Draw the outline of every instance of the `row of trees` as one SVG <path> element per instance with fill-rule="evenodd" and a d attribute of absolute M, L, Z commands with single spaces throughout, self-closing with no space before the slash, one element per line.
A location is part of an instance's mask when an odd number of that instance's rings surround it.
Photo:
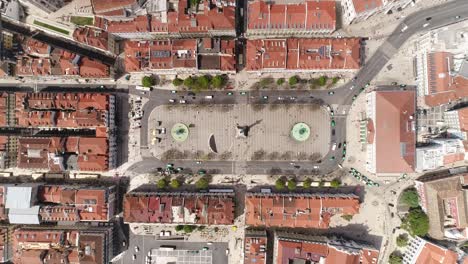
<path fill-rule="evenodd" d="M 408 214 L 402 219 L 402 227 L 406 230 L 413 236 L 424 236 L 428 233 L 429 227 L 429 218 L 419 205 L 419 197 L 416 189 L 412 188 L 404 191 L 401 196 L 400 201 L 404 204 L 410 207 Z"/>
<path fill-rule="evenodd" d="M 214 88 L 217 89 L 223 88 L 227 83 L 228 78 L 227 75 L 217 75 L 215 76 L 205 75 L 203 76 L 193 76 L 195 77 L 190 76 L 185 79 L 176 78 L 172 81 L 173 85 L 177 87 L 182 85 L 191 90 L 195 92 L 212 89 Z"/>
<path fill-rule="evenodd" d="M 298 76 L 292 76 L 286 80 L 285 78 L 280 78 L 276 79 L 276 84 L 274 78 L 268 77 L 263 78 L 251 87 L 253 89 L 272 89 L 278 87 L 283 87 L 287 83 L 289 88 L 304 88 L 304 85 L 309 85 L 309 88 L 314 89 L 318 87 L 322 87 L 328 84 L 333 85 L 337 83 L 341 79 L 338 77 L 334 77 L 330 79 L 328 76 L 321 76 L 317 78 L 303 79 Z"/>
<path fill-rule="evenodd" d="M 202 151 L 191 152 L 191 151 L 182 151 L 175 149 L 170 149 L 162 153 L 161 158 L 163 160 L 176 160 L 185 159 L 208 160 L 228 160 L 232 158 L 232 152 L 228 151 L 223 152 L 218 154 L 216 154 L 212 152 L 206 153 Z"/>
<path fill-rule="evenodd" d="M 251 157 L 251 160 L 294 160 L 292 159 L 301 160 L 316 161 L 322 158 L 322 155 L 319 153 L 308 154 L 304 152 L 300 152 L 296 154 L 291 151 L 288 151 L 280 153 L 275 151 L 270 153 L 268 153 L 262 149 L 254 152 Z"/>
<path fill-rule="evenodd" d="M 295 178 L 291 178 L 287 180 L 283 177 L 278 179 L 277 179 L 275 183 L 275 189 L 281 191 L 281 190 L 285 190 L 286 188 L 290 191 L 294 191 L 297 187 L 297 183 Z M 309 178 L 308 178 L 304 180 L 303 185 L 303 189 L 310 189 L 313 181 Z M 337 187 L 341 186 L 341 181 L 338 179 L 333 179 L 330 183 L 331 187 L 337 188 Z M 324 187 L 325 183 L 322 179 L 319 183 L 319 187 Z"/>
<path fill-rule="evenodd" d="M 167 178 L 163 178 L 157 181 L 157 185 L 156 183 L 158 189 L 166 189 L 170 188 L 172 189 L 176 189 L 180 188 L 183 184 L 184 183 L 183 178 L 179 177 L 173 179 Z M 195 182 L 195 187 L 200 190 L 204 189 L 208 189 L 210 181 L 208 177 L 204 176 Z"/>

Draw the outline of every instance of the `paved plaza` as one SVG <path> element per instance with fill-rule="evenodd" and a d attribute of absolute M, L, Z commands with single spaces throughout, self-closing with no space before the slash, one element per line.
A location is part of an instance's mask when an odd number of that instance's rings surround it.
<path fill-rule="evenodd" d="M 197 159 L 209 155 L 211 159 L 242 160 L 311 160 L 316 157 L 326 155 L 330 147 L 330 119 L 329 114 L 324 108 L 317 105 L 265 105 L 261 106 L 245 104 L 241 105 L 217 105 L 194 106 L 190 105 L 162 106 L 155 108 L 150 116 L 149 137 L 153 143 L 152 148 L 153 154 L 160 159 L 168 151 L 176 149 L 183 154 L 178 159 Z M 291 133 L 294 126 L 299 123 L 303 123 L 311 129 L 306 131 L 308 136 L 302 141 L 294 139 Z M 185 124 L 188 128 L 188 138 L 182 142 L 172 128 L 177 124 Z M 245 138 L 237 127 L 238 127 L 249 127 Z"/>

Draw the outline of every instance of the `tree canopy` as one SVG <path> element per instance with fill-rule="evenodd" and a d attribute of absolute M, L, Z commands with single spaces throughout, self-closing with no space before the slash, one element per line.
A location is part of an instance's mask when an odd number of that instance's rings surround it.
<path fill-rule="evenodd" d="M 406 247 L 408 244 L 408 240 L 409 240 L 407 235 L 403 234 L 399 235 L 396 239 L 396 243 L 398 247 Z"/>
<path fill-rule="evenodd" d="M 177 179 L 172 179 L 170 183 L 171 188 L 172 188 L 176 189 L 180 187 L 181 185 L 180 181 Z"/>
<path fill-rule="evenodd" d="M 223 76 L 219 75 L 214 76 L 211 80 L 211 85 L 216 88 L 221 88 L 224 84 L 225 80 L 224 80 Z"/>
<path fill-rule="evenodd" d="M 200 178 L 196 183 L 195 182 L 196 188 L 201 189 L 207 189 L 209 185 L 209 182 L 207 178 L 205 177 Z"/>
<path fill-rule="evenodd" d="M 424 236 L 428 233 L 429 227 L 429 221 L 428 217 L 425 213 L 421 208 L 412 208 L 403 220 L 402 225 L 403 228 L 407 230 L 413 236 Z"/>
<path fill-rule="evenodd" d="M 289 85 L 292 85 L 290 86 L 297 84 L 299 80 L 300 79 L 296 76 L 291 76 L 293 77 L 290 77 L 288 81 Z"/>
<path fill-rule="evenodd" d="M 283 190 L 285 188 L 285 184 L 284 180 L 280 178 L 281 179 L 277 179 L 275 183 L 275 188 L 278 190 Z"/>
<path fill-rule="evenodd" d="M 158 180 L 157 185 L 157 187 L 158 189 L 162 189 L 166 188 L 167 184 L 167 183 L 166 179 L 162 179 Z"/>
<path fill-rule="evenodd" d="M 146 87 L 150 87 L 154 85 L 155 84 L 155 80 L 154 77 L 150 76 L 144 76 L 142 79 L 142 86 Z"/>
<path fill-rule="evenodd" d="M 304 180 L 303 184 L 303 188 L 305 189 L 309 189 L 311 186 L 312 180 L 309 178 L 308 178 Z"/>
<path fill-rule="evenodd" d="M 335 188 L 339 187 L 341 184 L 340 180 L 339 179 L 335 179 L 331 181 L 330 185 Z"/>
<path fill-rule="evenodd" d="M 173 83 L 174 86 L 179 86 L 183 84 L 184 82 L 183 80 L 179 78 L 175 78 L 172 83 Z"/>
<path fill-rule="evenodd" d="M 419 197 L 417 192 L 416 189 L 412 188 L 413 189 L 408 189 L 403 192 L 401 198 L 402 203 L 406 204 L 407 205 L 412 208 L 415 208 L 419 207 Z"/>
<path fill-rule="evenodd" d="M 389 264 L 401 264 L 403 263 L 403 259 L 401 255 L 397 252 L 392 252 L 390 256 L 389 257 Z"/>
<path fill-rule="evenodd" d="M 288 190 L 292 191 L 295 190 L 297 185 L 295 180 L 293 179 L 289 179 L 287 183 Z"/>

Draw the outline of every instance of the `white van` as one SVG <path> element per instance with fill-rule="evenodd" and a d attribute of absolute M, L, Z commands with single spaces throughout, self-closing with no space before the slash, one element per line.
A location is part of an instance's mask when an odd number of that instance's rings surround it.
<path fill-rule="evenodd" d="M 207 99 L 213 99 L 213 95 L 209 95 L 204 97 Z"/>

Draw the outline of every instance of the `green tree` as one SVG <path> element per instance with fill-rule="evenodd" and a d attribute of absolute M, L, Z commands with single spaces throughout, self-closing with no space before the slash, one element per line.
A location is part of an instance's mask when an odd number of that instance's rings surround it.
<path fill-rule="evenodd" d="M 281 78 L 277 79 L 277 83 L 276 81 L 277 85 L 283 85 L 285 83 L 285 79 L 284 78 Z"/>
<path fill-rule="evenodd" d="M 296 179 L 289 179 L 287 183 L 288 190 L 292 191 L 296 189 L 297 184 L 295 180 Z"/>
<path fill-rule="evenodd" d="M 207 178 L 205 177 L 203 177 L 199 179 L 195 184 L 197 189 L 207 189 L 209 186 L 209 182 Z"/>
<path fill-rule="evenodd" d="M 428 217 L 421 208 L 412 208 L 402 221 L 402 227 L 408 231 L 412 236 L 424 236 L 428 233 L 429 227 L 429 221 Z"/>
<path fill-rule="evenodd" d="M 270 77 L 264 77 L 266 78 L 262 78 L 259 83 L 261 87 L 264 87 L 269 85 L 273 83 L 274 79 Z"/>
<path fill-rule="evenodd" d="M 183 231 L 186 233 L 190 233 L 194 231 L 196 227 L 191 225 L 186 225 L 183 227 Z"/>
<path fill-rule="evenodd" d="M 353 217 L 353 215 L 342 215 L 341 217 L 347 221 L 350 221 Z"/>
<path fill-rule="evenodd" d="M 324 86 L 326 83 L 328 78 L 325 76 L 320 76 L 317 80 L 317 84 L 320 86 Z"/>
<path fill-rule="evenodd" d="M 173 83 L 174 86 L 179 86 L 183 84 L 184 82 L 183 80 L 179 78 L 175 78 L 172 83 Z"/>
<path fill-rule="evenodd" d="M 340 186 L 341 184 L 340 180 L 339 179 L 336 179 L 332 180 L 330 184 L 332 188 L 333 187 L 336 188 Z"/>
<path fill-rule="evenodd" d="M 407 235 L 403 234 L 399 235 L 396 239 L 396 243 L 398 247 L 406 247 L 408 244 L 408 240 L 409 240 Z"/>
<path fill-rule="evenodd" d="M 410 189 L 408 189 L 403 192 L 401 198 L 402 203 L 403 203 L 407 205 L 411 208 L 415 208 L 419 207 L 419 197 L 417 192 L 416 189 L 412 188 Z"/>
<path fill-rule="evenodd" d="M 298 76 L 294 76 L 290 77 L 288 81 L 289 85 L 293 86 L 294 85 L 298 83 L 299 81 L 299 80 Z"/>
<path fill-rule="evenodd" d="M 335 84 L 341 79 L 338 77 L 333 77 L 332 79 L 332 83 Z"/>
<path fill-rule="evenodd" d="M 181 185 L 180 181 L 177 179 L 172 179 L 170 183 L 171 188 L 172 188 L 176 189 L 180 187 Z"/>
<path fill-rule="evenodd" d="M 323 187 L 325 184 L 326 183 L 322 180 L 320 180 L 319 183 L 319 187 Z"/>
<path fill-rule="evenodd" d="M 389 257 L 389 264 L 399 264 L 403 263 L 403 259 L 400 253 L 395 251 L 394 252 L 393 251 Z"/>
<path fill-rule="evenodd" d="M 176 231 L 179 232 L 183 230 L 184 229 L 184 225 L 177 225 L 175 228 Z"/>
<path fill-rule="evenodd" d="M 303 188 L 305 189 L 309 189 L 311 186 L 312 180 L 309 178 L 308 178 L 304 180 L 303 184 Z"/>
<path fill-rule="evenodd" d="M 144 76 L 142 79 L 142 86 L 146 87 L 150 87 L 154 85 L 155 84 L 155 80 L 154 77 L 150 76 Z"/>
<path fill-rule="evenodd" d="M 277 190 L 281 190 L 285 189 L 285 184 L 284 180 L 280 178 L 281 179 L 277 179 L 275 183 L 275 187 Z"/>
<path fill-rule="evenodd" d="M 210 84 L 210 80 L 208 76 L 205 75 L 205 76 L 198 77 L 196 81 L 197 86 L 201 89 L 204 90 L 208 89 Z"/>
<path fill-rule="evenodd" d="M 159 180 L 158 180 L 157 184 L 157 188 L 159 189 L 163 189 L 167 187 L 167 183 L 166 179 L 161 179 Z"/>
<path fill-rule="evenodd" d="M 184 86 L 191 88 L 194 84 L 194 80 L 193 78 L 189 76 L 189 77 L 186 78 L 183 82 Z"/>
<path fill-rule="evenodd" d="M 216 88 L 220 88 L 224 86 L 225 81 L 223 77 L 224 76 L 218 75 L 217 75 L 211 79 L 211 85 Z"/>

